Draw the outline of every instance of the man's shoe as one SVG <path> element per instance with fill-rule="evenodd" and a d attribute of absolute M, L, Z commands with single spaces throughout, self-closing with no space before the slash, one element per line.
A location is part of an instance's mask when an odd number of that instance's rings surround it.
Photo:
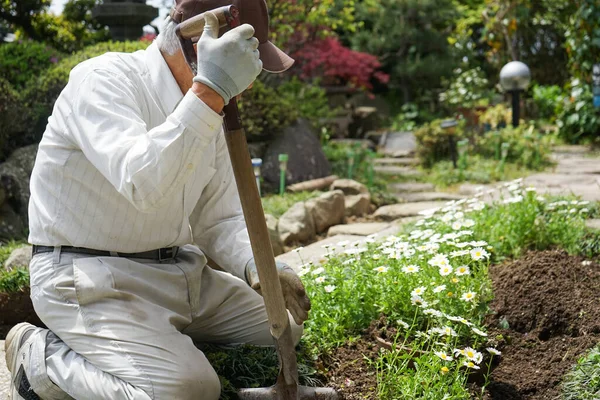
<path fill-rule="evenodd" d="M 24 369 L 24 363 L 30 358 L 31 344 L 26 342 L 34 333 L 40 329 L 28 323 L 20 323 L 12 328 L 7 335 L 5 343 L 6 360 L 6 364 L 12 376 L 8 400 L 40 400 L 39 396 L 32 390 Z"/>

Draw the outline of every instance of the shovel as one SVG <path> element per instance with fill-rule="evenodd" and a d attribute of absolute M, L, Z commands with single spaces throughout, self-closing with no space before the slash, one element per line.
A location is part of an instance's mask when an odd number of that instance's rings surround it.
<path fill-rule="evenodd" d="M 235 97 L 224 107 L 224 129 L 229 153 L 236 182 L 261 285 L 261 292 L 264 299 L 271 333 L 275 343 L 280 365 L 278 378 L 274 386 L 263 388 L 242 389 L 237 393 L 241 400 L 335 400 L 339 397 L 333 388 L 319 388 L 300 386 L 298 381 L 297 362 L 288 315 L 285 304 L 260 197 L 257 187 L 245 136 Z M 204 26 L 204 13 L 178 24 L 177 31 L 185 57 L 190 66 L 196 63 L 196 55 L 191 39 L 201 36 Z M 234 5 L 217 8 L 211 12 L 216 15 L 222 27 L 232 28 L 239 25 L 239 11 Z"/>

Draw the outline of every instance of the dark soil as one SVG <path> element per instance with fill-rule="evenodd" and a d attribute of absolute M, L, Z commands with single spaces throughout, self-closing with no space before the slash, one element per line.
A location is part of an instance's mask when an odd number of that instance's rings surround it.
<path fill-rule="evenodd" d="M 491 382 L 487 389 L 486 400 L 553 400 L 559 397 L 561 379 L 580 356 L 600 342 L 600 265 L 595 262 L 587 266 L 582 265 L 583 258 L 570 256 L 560 251 L 530 252 L 519 260 L 490 267 L 490 274 L 493 284 L 495 299 L 490 306 L 494 313 L 488 318 L 489 336 L 502 354 L 491 375 Z M 375 341 L 376 336 L 386 338 L 384 318 L 372 324 L 359 340 L 337 349 L 333 354 L 322 360 L 326 373 L 327 384 L 337 389 L 343 399 L 376 399 L 376 374 L 374 368 L 364 359 L 375 360 L 382 343 Z M 473 392 L 481 392 L 474 383 Z M 469 381 L 482 381 L 476 378 Z"/>
<path fill-rule="evenodd" d="M 496 330 L 489 333 L 504 336 L 501 345 L 503 353 L 499 364 L 492 373 L 492 382 L 489 387 L 489 399 L 529 399 L 533 400 L 554 399 L 560 395 L 560 383 L 564 375 L 585 351 L 600 343 L 600 265 L 596 262 L 586 266 L 582 264 L 583 258 L 570 256 L 560 251 L 548 251 L 528 254 L 515 262 L 494 266 L 490 270 L 495 296 L 491 306 L 495 314 L 488 319 L 489 326 Z M 500 325 L 508 323 L 508 329 L 500 329 Z"/>
<path fill-rule="evenodd" d="M 30 297 L 29 298 L 30 293 L 28 288 L 24 289 L 24 290 L 8 294 L 6 293 L 0 293 L 0 340 L 3 340 L 10 329 L 15 325 L 21 322 L 29 322 L 37 326 L 43 326 L 43 325 L 35 313 Z"/>

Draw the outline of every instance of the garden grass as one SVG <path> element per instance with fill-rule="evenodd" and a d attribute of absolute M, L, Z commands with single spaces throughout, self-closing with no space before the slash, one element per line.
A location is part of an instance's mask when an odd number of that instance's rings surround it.
<path fill-rule="evenodd" d="M 304 201 L 316 197 L 323 192 L 318 191 L 304 191 L 300 192 L 286 192 L 282 195 L 276 194 L 270 194 L 263 197 L 262 200 L 263 207 L 265 214 L 269 214 L 277 218 L 281 217 L 287 210 L 297 202 Z"/>

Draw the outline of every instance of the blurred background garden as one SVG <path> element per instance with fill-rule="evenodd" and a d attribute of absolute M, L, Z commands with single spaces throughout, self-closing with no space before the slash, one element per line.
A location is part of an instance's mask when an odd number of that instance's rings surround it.
<path fill-rule="evenodd" d="M 416 162 L 423 173 L 412 175 L 443 188 L 465 181 L 484 183 L 513 178 L 550 166 L 549 146 L 562 143 L 595 144 L 598 140 L 600 117 L 593 101 L 593 68 L 600 52 L 600 6 L 595 1 L 539 0 L 380 0 L 269 0 L 272 40 L 297 60 L 292 69 L 281 76 L 262 74 L 252 90 L 245 93 L 241 108 L 253 158 L 262 158 L 262 182 L 264 193 L 279 191 L 279 154 L 290 153 L 285 184 L 333 175 L 355 178 L 376 191 L 384 189 L 381 176 L 369 170 L 376 150 L 390 132 L 412 132 L 416 139 Z M 154 38 L 173 1 L 157 0 L 147 5 L 140 0 L 46 0 L 4 0 L 0 6 L 0 162 L 6 160 L 16 149 L 39 142 L 57 96 L 66 83 L 71 69 L 80 62 L 108 51 L 134 51 L 146 48 Z M 511 95 L 503 91 L 498 77 L 503 66 L 518 59 L 530 68 L 531 82 L 520 96 L 520 125 L 512 126 Z M 403 180 L 402 174 L 385 174 L 386 183 Z M 382 194 L 374 199 L 382 205 L 394 201 Z M 443 128 L 448 119 L 458 122 L 451 130 Z M 303 144 L 297 153 L 292 150 L 297 143 Z"/>

